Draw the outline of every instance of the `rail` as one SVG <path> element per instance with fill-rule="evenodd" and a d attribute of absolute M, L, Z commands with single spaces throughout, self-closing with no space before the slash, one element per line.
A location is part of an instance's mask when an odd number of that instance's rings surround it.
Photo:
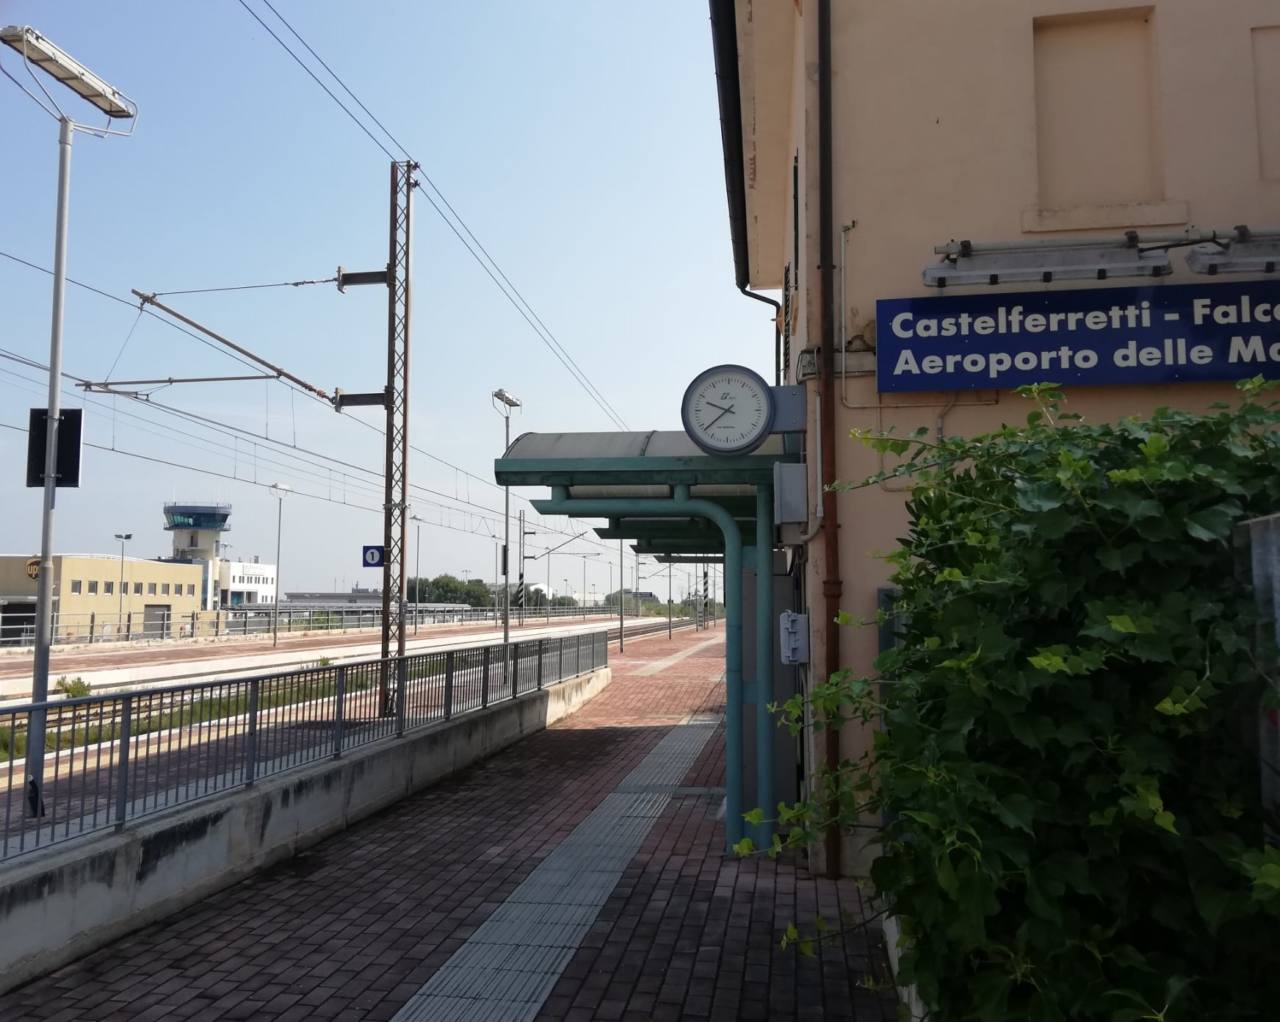
<path fill-rule="evenodd" d="M 297 767 L 478 711 L 500 700 L 515 698 L 607 665 L 609 636 L 617 629 L 512 641 L 504 670 L 503 644 L 496 643 L 339 665 L 323 663 L 301 670 L 226 681 L 213 681 L 0 708 L 0 763 L 5 799 L 0 811 L 0 862 L 91 833 L 123 828 L 132 821 Z M 43 814 L 31 815 L 31 795 L 25 784 L 26 734 L 35 715 L 45 714 L 47 746 Z M 627 636 L 667 629 L 664 621 L 627 630 Z"/>
<path fill-rule="evenodd" d="M 162 605 L 143 611 L 124 612 L 54 613 L 52 628 L 53 643 L 61 645 L 202 638 L 212 639 L 272 635 L 275 609 L 269 603 L 220 610 L 175 612 Z M 325 632 L 343 633 L 381 627 L 381 608 L 353 606 L 291 607 L 280 606 L 278 630 L 281 634 Z M 424 626 L 502 621 L 500 612 L 496 617 L 492 607 L 446 610 L 406 606 L 406 626 L 413 632 Z M 569 607 L 512 609 L 511 626 L 536 625 L 541 622 L 617 617 L 617 606 Z M 35 633 L 34 604 L 8 604 L 0 614 L 0 646 L 33 646 Z"/>

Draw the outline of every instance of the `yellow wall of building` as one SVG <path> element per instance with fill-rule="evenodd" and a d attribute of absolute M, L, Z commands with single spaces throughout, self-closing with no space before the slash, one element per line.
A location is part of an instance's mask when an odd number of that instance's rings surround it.
<path fill-rule="evenodd" d="M 837 365 L 842 341 L 873 350 L 876 299 L 936 295 L 920 281 L 923 267 L 937 260 L 932 246 L 956 239 L 1019 242 L 1082 234 L 1117 239 L 1127 228 L 1172 234 L 1188 227 L 1280 227 L 1280 29 L 1280 5 L 1273 0 L 1155 0 L 1147 5 L 1096 0 L 832 0 L 833 230 L 837 265 L 845 226 L 846 258 L 835 270 Z M 791 362 L 793 375 L 799 350 L 821 344 L 817 3 L 775 5 L 769 0 L 737 0 L 737 22 L 742 74 L 744 150 L 749 160 L 800 162 L 800 260 Z M 919 427 L 971 436 L 1026 417 L 1026 403 L 1008 391 L 878 395 L 870 352 L 851 364 L 869 371 L 836 379 L 836 476 L 858 481 L 884 468 L 879 456 L 848 438 L 854 428 L 909 434 Z M 878 554 L 892 549 L 906 524 L 904 486 L 892 483 L 838 496 L 842 607 L 861 620 L 875 615 L 877 590 L 890 574 Z M 770 246 L 751 255 L 752 286 L 776 287 L 793 255 L 791 174 L 782 189 L 765 185 L 748 167 L 745 172 L 751 240 Z M 1147 413 L 1162 405 L 1199 409 L 1235 394 L 1231 383 L 1072 388 L 1069 408 L 1091 421 Z M 806 594 L 814 623 L 811 651 L 817 677 L 825 655 L 821 538 L 809 544 Z M 841 664 L 871 673 L 879 642 L 875 628 L 839 630 Z M 755 102 L 750 82 L 779 80 L 759 64 L 789 63 L 792 94 L 785 118 L 767 119 L 779 104 Z M 988 288 L 1003 292 L 1107 286 L 1092 282 Z M 782 7 L 795 22 L 787 33 L 760 31 Z M 1206 280 L 1188 272 L 1175 252 L 1172 285 Z M 815 418 L 807 438 L 812 496 L 816 482 Z M 847 743 L 853 753 L 867 736 L 850 734 Z M 809 382 L 812 416 L 819 385 Z M 780 234 L 759 226 L 781 223 Z"/>
<path fill-rule="evenodd" d="M 171 563 L 134 558 L 122 559 L 108 555 L 54 555 L 54 597 L 59 619 L 58 636 L 86 631 L 91 613 L 102 635 L 112 630 L 119 611 L 134 616 L 133 629 L 140 632 L 146 606 L 168 606 L 171 620 L 175 621 L 200 609 L 202 566 L 198 564 Z M 27 555 L 0 556 L 0 603 L 9 598 L 35 597 L 37 583 L 26 576 Z M 119 590 L 122 567 L 125 585 L 123 601 Z"/>

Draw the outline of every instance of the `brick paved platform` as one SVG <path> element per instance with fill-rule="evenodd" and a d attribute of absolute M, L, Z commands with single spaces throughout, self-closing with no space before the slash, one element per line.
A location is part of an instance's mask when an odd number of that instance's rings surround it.
<path fill-rule="evenodd" d="M 584 834 L 635 777 L 677 738 L 683 721 L 713 721 L 723 712 L 722 645 L 719 633 L 686 631 L 630 641 L 625 657 L 611 651 L 615 682 L 578 714 L 292 860 L 0 999 L 0 1020 L 295 1019 L 387 1020 L 428 1002 L 417 996 L 447 963 L 460 976 L 459 948 L 474 949 L 544 873 Z M 867 910 L 855 885 L 812 877 L 796 863 L 725 859 L 722 828 L 723 732 L 702 722 L 695 757 L 676 783 L 668 784 L 611 889 L 603 892 L 531 1004 L 484 1017 L 556 1019 L 893 1019 L 892 995 L 870 989 L 885 984 L 887 969 L 877 927 L 856 928 L 825 944 L 811 960 L 777 946 L 788 921 L 812 929 L 815 916 L 867 918 Z"/>

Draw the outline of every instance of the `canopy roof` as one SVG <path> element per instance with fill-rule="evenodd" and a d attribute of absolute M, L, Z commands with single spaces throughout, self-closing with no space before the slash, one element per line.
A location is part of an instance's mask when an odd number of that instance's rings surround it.
<path fill-rule="evenodd" d="M 559 501 L 611 501 L 618 514 L 586 514 L 582 517 L 608 517 L 608 525 L 595 530 L 604 539 L 635 540 L 638 553 L 684 556 L 720 553 L 724 548 L 722 531 L 704 517 L 653 516 L 637 505 L 633 514 L 625 510 L 629 501 L 671 500 L 677 486 L 687 487 L 690 498 L 710 501 L 730 512 L 748 544 L 755 538 L 756 486 L 772 483 L 774 463 L 799 460 L 799 454 L 788 454 L 783 436 L 773 435 L 751 454 L 736 456 L 710 455 L 700 449 L 682 430 L 596 433 L 526 433 L 517 438 L 494 466 L 497 483 L 512 486 L 542 485 L 555 487 Z M 534 506 L 554 504 L 558 501 L 534 501 Z"/>

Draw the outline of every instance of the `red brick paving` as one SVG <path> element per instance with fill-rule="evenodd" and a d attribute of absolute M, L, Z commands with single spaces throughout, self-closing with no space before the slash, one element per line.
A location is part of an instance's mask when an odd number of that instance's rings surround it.
<path fill-rule="evenodd" d="M 0 1020 L 264 1019 L 388 1020 L 551 850 L 620 782 L 680 717 L 722 707 L 721 644 L 708 645 L 656 676 L 638 676 L 642 666 L 715 637 L 714 633 L 686 631 L 629 642 L 626 657 L 611 653 L 616 680 L 581 712 L 289 861 L 1 998 Z M 540 1019 L 891 1019 L 891 998 L 865 990 L 863 979 L 884 977 L 883 951 L 865 934 L 830 943 L 815 960 L 778 948 L 780 934 L 791 919 L 811 928 L 814 916 L 865 911 L 854 885 L 813 878 L 792 862 L 725 860 L 719 798 L 694 794 L 672 798 L 541 1010 Z M 686 787 L 714 787 L 723 784 L 723 742 L 716 737 L 684 778 Z"/>

